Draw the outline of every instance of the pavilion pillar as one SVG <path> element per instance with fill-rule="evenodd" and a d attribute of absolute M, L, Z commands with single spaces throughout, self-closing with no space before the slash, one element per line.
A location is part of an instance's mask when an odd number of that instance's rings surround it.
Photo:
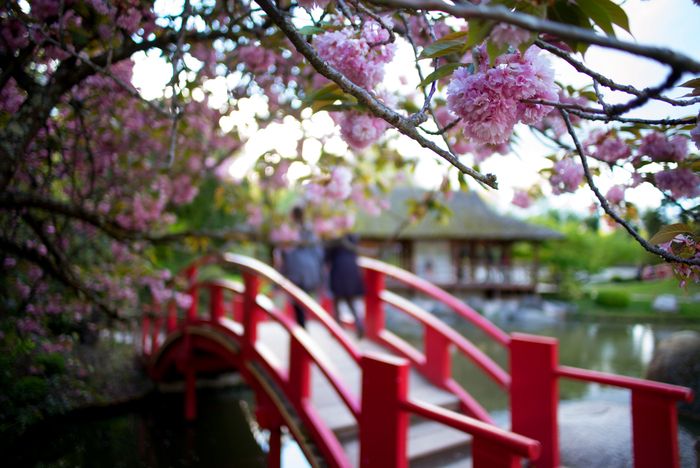
<path fill-rule="evenodd" d="M 531 284 L 533 291 L 536 291 L 538 282 L 539 272 L 539 255 L 540 245 L 537 241 L 533 245 L 533 258 L 531 268 Z"/>

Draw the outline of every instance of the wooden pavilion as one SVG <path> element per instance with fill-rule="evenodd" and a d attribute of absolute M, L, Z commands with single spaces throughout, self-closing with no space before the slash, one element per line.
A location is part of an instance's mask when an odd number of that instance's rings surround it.
<path fill-rule="evenodd" d="M 508 293 L 531 293 L 537 290 L 540 268 L 538 258 L 539 246 L 545 241 L 561 239 L 562 235 L 555 231 L 496 213 L 475 192 L 456 192 L 445 202 L 453 214 L 447 223 L 440 223 L 436 213 L 429 213 L 418 222 L 406 224 L 410 200 L 422 200 L 429 193 L 412 187 L 393 190 L 390 196 L 390 208 L 379 217 L 359 216 L 355 230 L 362 240 L 362 246 L 377 252 L 379 258 L 409 270 L 446 289 L 459 292 Z M 513 259 L 513 248 L 518 243 L 532 244 L 533 258 L 529 261 Z"/>

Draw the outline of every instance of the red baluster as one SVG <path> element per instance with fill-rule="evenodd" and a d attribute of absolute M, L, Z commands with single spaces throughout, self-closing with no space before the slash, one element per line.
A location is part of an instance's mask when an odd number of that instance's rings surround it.
<path fill-rule="evenodd" d="M 151 319 L 149 315 L 149 312 L 145 312 L 142 319 L 141 338 L 141 347 L 142 353 L 146 355 L 150 355 L 151 351 L 150 343 L 147 341 L 150 335 Z"/>
<path fill-rule="evenodd" d="M 365 270 L 365 282 L 366 288 L 365 297 L 365 324 L 367 337 L 376 339 L 384 328 L 385 324 L 385 318 L 383 304 L 380 297 L 380 293 L 384 290 L 384 274 L 373 270 Z"/>
<path fill-rule="evenodd" d="M 223 289 L 219 286 L 213 284 L 210 288 L 210 316 L 211 320 L 215 322 L 219 322 L 224 316 Z"/>
<path fill-rule="evenodd" d="M 168 303 L 167 328 L 167 332 L 171 332 L 177 328 L 177 303 L 173 300 Z"/>
<path fill-rule="evenodd" d="M 408 390 L 409 364 L 405 359 L 367 354 L 362 357 L 362 406 L 359 419 L 360 427 L 360 467 L 387 467 L 402 468 L 407 466 L 408 413 L 402 410 L 402 403 L 406 401 Z"/>
<path fill-rule="evenodd" d="M 260 278 L 251 273 L 245 271 L 243 275 L 245 290 L 243 296 L 243 316 L 244 334 L 245 340 L 249 346 L 253 346 L 257 338 L 257 326 L 261 319 L 257 304 L 257 297 L 260 285 Z"/>
<path fill-rule="evenodd" d="M 269 450 L 268 454 L 267 463 L 268 468 L 281 468 L 281 429 L 280 425 L 275 427 L 270 429 L 269 442 Z"/>
<path fill-rule="evenodd" d="M 515 333 L 511 336 L 510 349 L 511 381 L 511 425 L 513 431 L 539 441 L 542 448 L 541 455 L 537 463 L 538 468 L 551 468 L 559 466 L 558 425 L 557 411 L 558 407 L 558 379 L 557 375 L 558 357 L 558 341 L 552 338 Z"/>
<path fill-rule="evenodd" d="M 311 361 L 306 351 L 301 343 L 292 337 L 290 341 L 289 370 L 289 387 L 290 397 L 292 401 L 299 404 L 304 400 L 308 399 L 310 395 L 311 383 Z"/>
<path fill-rule="evenodd" d="M 233 320 L 239 323 L 242 323 L 243 317 L 243 297 L 237 294 L 233 296 L 232 305 L 232 316 Z"/>
<path fill-rule="evenodd" d="M 426 361 L 424 367 L 425 374 L 434 384 L 439 385 L 444 383 L 451 378 L 451 364 L 450 341 L 442 334 L 431 327 L 426 327 L 424 339 L 425 341 L 425 351 Z"/>
<path fill-rule="evenodd" d="M 191 303 L 187 315 L 187 320 L 192 321 L 196 319 L 197 315 L 199 296 L 199 288 L 194 285 L 196 281 L 198 270 L 196 266 L 190 266 L 186 271 L 186 276 L 188 280 L 189 290 L 189 294 L 191 298 Z"/>

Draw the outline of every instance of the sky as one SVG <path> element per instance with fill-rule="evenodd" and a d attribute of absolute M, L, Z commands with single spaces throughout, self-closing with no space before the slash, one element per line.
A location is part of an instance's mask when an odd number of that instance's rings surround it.
<path fill-rule="evenodd" d="M 627 0 L 624 5 L 629 17 L 632 37 L 620 29 L 618 37 L 644 44 L 670 48 L 700 60 L 700 8 L 690 0 Z M 514 188 L 525 188 L 539 180 L 538 170 L 552 165 L 541 156 L 551 153 L 524 127 L 518 129 L 519 142 L 510 155 L 495 155 L 482 164 L 481 171 L 497 174 L 501 188 L 497 190 L 485 190 L 471 184 L 486 199 L 500 208 L 518 215 L 534 214 L 546 208 L 542 202 L 525 211 L 510 205 Z M 258 155 L 270 149 L 275 149 L 283 156 L 296 157 L 296 140 L 302 131 L 291 117 L 282 124 L 274 124 L 261 131 L 250 124 L 252 116 L 265 106 L 259 98 L 241 101 L 238 110 L 221 123 L 226 130 L 236 125 L 242 135 L 249 138 L 245 148 L 246 155 L 238 159 L 232 168 L 232 173 L 239 174 L 252 164 Z M 584 57 L 587 66 L 619 82 L 633 85 L 641 88 L 656 84 L 666 76 L 665 68 L 650 60 L 637 58 L 630 55 L 593 46 Z M 171 67 L 154 56 L 137 56 L 133 82 L 148 99 L 158 97 L 169 81 Z M 404 154 L 415 155 L 419 160 L 417 184 L 428 188 L 436 187 L 442 180 L 445 163 L 407 138 L 401 137 L 397 146 Z M 585 213 L 593 200 L 592 193 L 585 189 L 573 194 L 547 198 L 546 207 L 565 208 Z M 685 116 L 698 112 L 698 106 L 678 110 L 664 105 L 652 104 L 637 110 L 630 117 L 658 117 Z M 416 88 L 409 76 L 409 84 L 400 84 L 399 78 L 407 68 L 404 64 L 413 60 L 409 49 L 403 49 L 385 74 L 395 80 L 386 87 Z M 317 137 L 334 135 L 333 123 L 327 115 L 321 112 L 303 124 L 305 129 Z M 660 198 L 657 190 L 647 187 L 627 192 L 631 200 L 643 208 L 658 206 Z M 569 65 L 556 60 L 554 64 L 558 81 L 579 86 L 590 83 L 589 79 L 574 72 Z M 318 142 L 311 140 L 303 149 L 304 156 L 312 161 L 317 158 L 320 148 Z M 603 192 L 612 184 L 625 182 L 625 174 L 618 174 L 612 179 L 599 182 Z M 331 138 L 328 149 L 344 153 L 345 145 L 338 136 Z M 215 96 L 225 100 L 221 78 L 209 85 Z M 602 89 L 611 104 L 628 98 Z M 290 169 L 298 176 L 306 175 L 298 166 Z"/>

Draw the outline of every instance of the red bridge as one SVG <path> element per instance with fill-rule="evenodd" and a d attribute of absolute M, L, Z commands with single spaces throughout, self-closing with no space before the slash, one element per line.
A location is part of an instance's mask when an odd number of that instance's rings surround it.
<path fill-rule="evenodd" d="M 558 380 L 572 379 L 626 388 L 631 391 L 633 458 L 635 467 L 679 467 L 676 402 L 693 398 L 689 388 L 559 365 L 556 339 L 503 331 L 455 297 L 411 273 L 373 259 L 360 258 L 366 281 L 365 314 L 367 339 L 358 344 L 324 308 L 271 267 L 253 258 L 232 254 L 202 259 L 186 271 L 192 303 L 188 311 L 178 311 L 175 303 L 157 305 L 144 319 L 141 344 L 152 378 L 158 381 L 178 376 L 185 378 L 185 418 L 196 418 L 196 377 L 236 370 L 255 392 L 257 422 L 270 431 L 269 466 L 280 466 L 281 428 L 287 426 L 312 466 L 406 467 L 409 463 L 435 464 L 426 455 L 442 444 L 464 444 L 475 467 L 515 467 L 527 458 L 537 467 L 554 467 L 560 464 L 558 441 Z M 510 431 L 497 427 L 488 412 L 451 375 L 452 352 L 462 353 L 510 396 Z M 459 318 L 480 329 L 509 353 L 509 373 L 470 341 L 414 303 L 384 288 L 387 277 L 448 307 Z M 404 313 L 423 326 L 423 349 L 417 349 L 384 327 L 386 306 Z M 304 306 L 312 320 L 304 330 L 281 308 L 276 307 L 268 294 L 273 287 Z M 198 269 L 213 263 L 238 273 L 243 282 L 218 279 L 198 279 Z"/>

